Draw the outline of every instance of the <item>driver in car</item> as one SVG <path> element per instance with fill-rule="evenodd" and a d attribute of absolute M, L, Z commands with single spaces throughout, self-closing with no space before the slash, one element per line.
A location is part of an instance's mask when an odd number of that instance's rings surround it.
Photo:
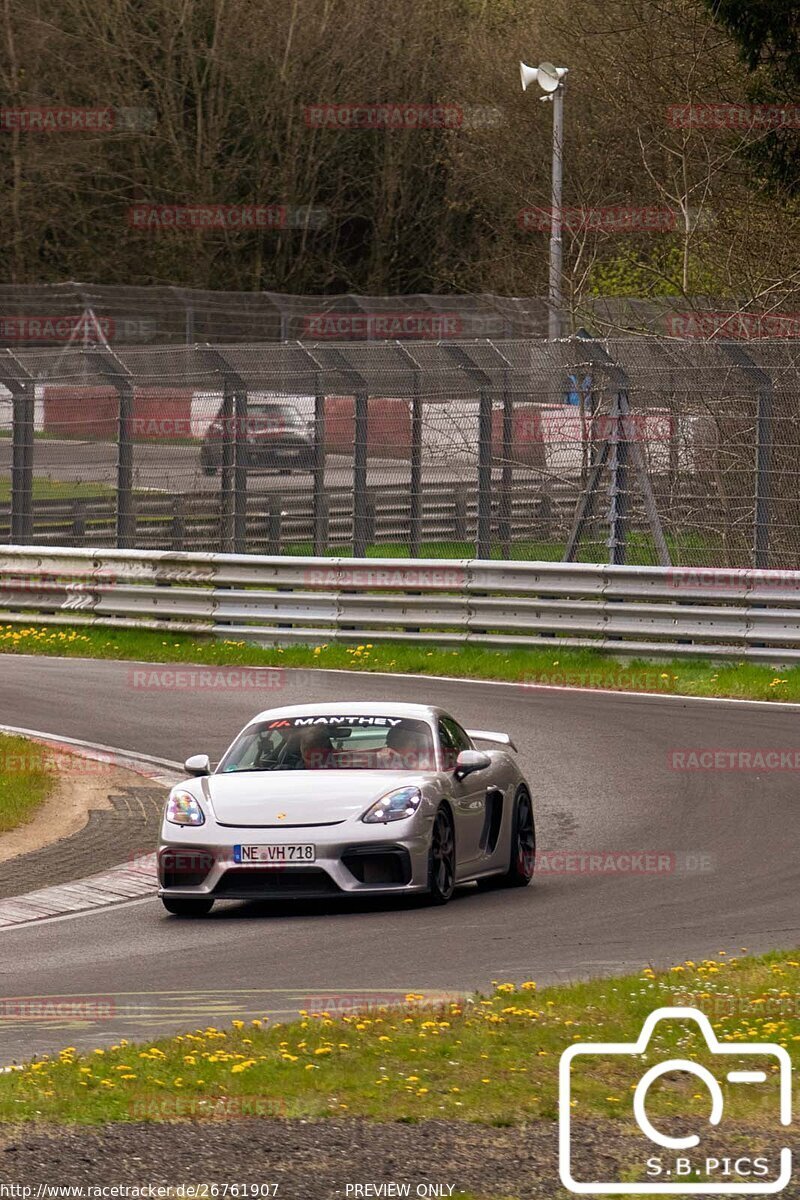
<path fill-rule="evenodd" d="M 303 768 L 312 770 L 325 769 L 336 767 L 336 762 L 334 748 L 327 730 L 320 727 L 315 727 L 304 730 L 300 742 L 300 756 Z"/>
<path fill-rule="evenodd" d="M 430 758 L 430 748 L 426 736 L 407 726 L 400 725 L 393 728 L 387 733 L 385 747 L 378 753 L 379 763 L 383 769 L 428 770 L 432 769 Z"/>

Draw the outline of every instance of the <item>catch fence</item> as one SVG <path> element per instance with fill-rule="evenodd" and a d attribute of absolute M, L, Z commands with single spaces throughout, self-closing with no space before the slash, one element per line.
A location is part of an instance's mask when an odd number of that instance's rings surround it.
<path fill-rule="evenodd" d="M 549 560 L 776 569 L 800 569 L 800 342 L 678 339 L 649 337 L 470 340 L 224 342 L 164 345 L 113 345 L 98 330 L 85 344 L 0 349 L 0 541 L 19 544 L 242 553 Z"/>

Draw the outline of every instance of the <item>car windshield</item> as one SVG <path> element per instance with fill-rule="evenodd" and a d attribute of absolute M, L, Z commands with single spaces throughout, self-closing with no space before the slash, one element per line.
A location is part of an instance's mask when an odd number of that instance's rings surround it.
<path fill-rule="evenodd" d="M 248 408 L 248 415 L 252 418 L 263 421 L 276 426 L 297 426 L 303 424 L 298 411 L 294 406 L 282 404 L 251 402 Z"/>
<path fill-rule="evenodd" d="M 277 718 L 248 727 L 240 735 L 219 765 L 218 772 L 313 770 L 323 769 L 432 771 L 436 768 L 431 727 L 425 721 L 388 716 L 349 716 Z"/>

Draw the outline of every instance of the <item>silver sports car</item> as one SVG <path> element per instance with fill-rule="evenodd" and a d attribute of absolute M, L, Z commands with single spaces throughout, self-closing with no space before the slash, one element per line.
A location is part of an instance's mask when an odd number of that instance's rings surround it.
<path fill-rule="evenodd" d="M 180 916 L 208 914 L 216 899 L 291 899 L 348 895 L 425 893 L 435 905 L 448 902 L 456 885 L 475 880 L 485 885 L 526 886 L 532 877 L 535 858 L 534 818 L 530 790 L 513 756 L 513 744 L 506 734 L 466 729 L 436 706 L 382 702 L 342 702 L 275 708 L 259 714 L 239 734 L 213 772 L 206 754 L 187 759 L 185 769 L 193 777 L 173 788 L 166 803 L 158 854 L 160 895 L 167 911 Z M 480 750 L 475 742 L 494 743 L 501 748 Z"/>

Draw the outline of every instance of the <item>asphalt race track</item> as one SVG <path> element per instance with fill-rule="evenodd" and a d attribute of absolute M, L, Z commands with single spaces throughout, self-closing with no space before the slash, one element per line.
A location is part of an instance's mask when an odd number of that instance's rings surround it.
<path fill-rule="evenodd" d="M 155 899 L 0 933 L 0 997 L 91 996 L 114 998 L 112 1019 L 62 1024 L 0 1019 L 0 1066 L 34 1052 L 141 1037 L 257 1014 L 290 1014 L 318 999 L 411 990 L 462 991 L 489 986 L 493 979 L 565 980 L 714 955 L 790 947 L 800 943 L 797 839 L 797 784 L 793 771 L 675 770 L 669 765 L 672 750 L 796 748 L 797 709 L 444 681 L 305 671 L 288 672 L 280 692 L 142 691 L 130 687 L 130 664 L 6 656 L 0 659 L 0 721 L 176 760 L 203 750 L 215 758 L 254 711 L 280 703 L 345 698 L 428 700 L 451 710 L 468 726 L 508 730 L 517 742 L 536 804 L 539 850 L 650 852 L 674 855 L 674 868 L 660 873 L 542 873 L 528 890 L 484 893 L 464 887 L 445 909 L 428 909 L 416 903 L 302 904 L 287 912 L 270 905 L 219 904 L 209 918 L 192 922 L 169 918 Z"/>

